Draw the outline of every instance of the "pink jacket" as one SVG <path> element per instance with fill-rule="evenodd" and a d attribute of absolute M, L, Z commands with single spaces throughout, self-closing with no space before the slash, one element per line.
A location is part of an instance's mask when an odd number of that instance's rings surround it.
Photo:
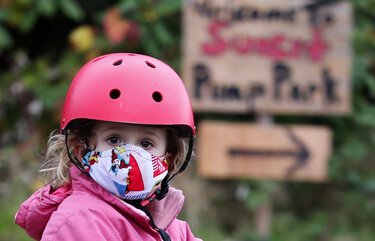
<path fill-rule="evenodd" d="M 15 222 L 24 229 L 31 238 L 38 240 L 46 241 L 67 240 L 77 240 L 81 241 L 104 240 L 113 241 L 128 240 L 141 241 L 162 240 L 161 236 L 151 225 L 150 218 L 142 211 L 112 195 L 91 179 L 79 171 L 76 167 L 72 167 L 70 171 L 72 181 L 71 186 L 65 186 L 57 190 L 51 194 L 49 186 L 42 188 L 36 192 L 22 204 L 15 218 Z M 157 201 L 153 201 L 147 207 L 152 216 L 157 227 L 166 230 L 172 240 L 182 240 L 191 241 L 200 239 L 194 237 L 187 223 L 179 220 L 176 217 L 180 211 L 184 201 L 184 197 L 181 191 L 171 188 L 168 194 L 164 199 Z"/>

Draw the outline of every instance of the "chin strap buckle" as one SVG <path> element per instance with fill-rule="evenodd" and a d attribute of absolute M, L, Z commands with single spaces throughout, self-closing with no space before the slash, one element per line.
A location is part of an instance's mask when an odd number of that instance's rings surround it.
<path fill-rule="evenodd" d="M 143 207 L 147 205 L 151 202 L 156 199 L 159 200 L 163 199 L 167 194 L 169 190 L 169 186 L 168 182 L 163 180 L 161 186 L 161 188 L 157 189 L 154 193 L 145 199 L 140 202 L 141 206 L 143 206 Z"/>

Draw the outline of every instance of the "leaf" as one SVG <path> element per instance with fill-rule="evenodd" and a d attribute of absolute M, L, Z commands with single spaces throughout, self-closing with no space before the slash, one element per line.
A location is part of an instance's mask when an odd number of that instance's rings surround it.
<path fill-rule="evenodd" d="M 246 203 L 246 207 L 250 209 L 248 210 L 254 210 L 258 208 L 259 206 L 267 201 L 268 201 L 269 197 L 267 193 L 262 191 L 252 191 Z"/>
<path fill-rule="evenodd" d="M 155 10 L 158 14 L 158 15 L 162 17 L 163 16 L 178 12 L 181 10 L 182 1 L 180 0 L 165 0 L 163 1 L 162 1 L 158 4 L 155 6 Z"/>
<path fill-rule="evenodd" d="M 0 25 L 0 51 L 11 46 L 13 44 L 13 40 L 11 36 L 7 31 L 7 30 Z"/>
<path fill-rule="evenodd" d="M 173 38 L 163 22 L 158 21 L 153 24 L 153 28 L 152 28 L 155 35 L 156 39 L 164 45 L 165 45 L 169 44 L 173 42 Z"/>
<path fill-rule="evenodd" d="M 33 25 L 34 26 L 38 16 L 37 12 L 35 9 L 33 10 L 28 11 L 23 19 L 24 20 L 20 22 L 20 30 L 23 32 L 27 32 L 32 29 Z"/>
<path fill-rule="evenodd" d="M 368 143 L 362 141 L 361 138 L 353 136 L 352 138 L 348 139 L 340 149 L 337 149 L 337 152 L 341 152 L 341 153 L 345 159 L 352 160 L 353 163 L 354 161 L 355 160 L 360 160 L 365 158 L 368 152 L 369 148 L 366 144 Z"/>
<path fill-rule="evenodd" d="M 361 76 L 365 79 L 363 79 L 364 82 L 367 86 L 369 88 L 369 92 L 375 96 L 375 76 L 373 75 L 370 74 L 372 73 L 366 73 L 368 74 Z"/>
<path fill-rule="evenodd" d="M 134 10 L 139 7 L 137 6 L 140 5 L 136 2 L 138 1 L 132 0 L 129 0 L 125 1 L 120 1 L 122 2 L 118 4 L 117 7 L 121 12 L 126 12 Z"/>
<path fill-rule="evenodd" d="M 74 1 L 72 0 L 60 0 L 60 6 L 62 11 L 63 11 L 66 16 L 73 20 L 78 21 L 82 20 L 84 16 L 84 13 L 80 6 Z"/>
<path fill-rule="evenodd" d="M 374 178 L 370 178 L 370 179 L 364 181 L 363 184 L 362 189 L 363 187 L 363 191 L 373 193 L 375 193 L 375 180 Z"/>
<path fill-rule="evenodd" d="M 162 50 L 158 47 L 156 43 L 153 39 L 153 37 L 150 28 L 149 29 L 146 25 L 142 25 L 144 26 L 141 26 L 142 36 L 143 36 L 141 39 L 143 47 L 144 45 L 145 51 L 145 52 L 156 57 L 159 56 L 160 56 Z"/>
<path fill-rule="evenodd" d="M 357 120 L 358 124 L 359 124 L 364 127 L 366 126 L 370 128 L 372 127 L 373 129 L 375 126 L 375 118 L 374 120 L 375 112 L 375 107 L 372 105 L 368 105 L 367 101 L 362 103 L 360 103 L 357 114 L 356 114 L 354 118 Z"/>
<path fill-rule="evenodd" d="M 47 0 L 38 0 L 36 4 L 37 4 L 37 8 L 42 15 L 47 16 L 51 16 L 55 14 L 56 10 L 56 5 L 55 1 Z"/>
<path fill-rule="evenodd" d="M 2 21 L 6 20 L 9 16 L 9 10 L 7 9 L 1 9 L 0 7 L 0 21 Z"/>

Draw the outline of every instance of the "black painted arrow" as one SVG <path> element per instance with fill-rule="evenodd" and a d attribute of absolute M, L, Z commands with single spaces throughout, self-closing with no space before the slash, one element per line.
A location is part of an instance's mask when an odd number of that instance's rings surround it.
<path fill-rule="evenodd" d="M 244 156 L 253 157 L 251 156 L 260 157 L 265 157 L 263 158 L 272 157 L 291 157 L 296 158 L 295 162 L 287 171 L 286 176 L 289 177 L 298 169 L 300 168 L 308 162 L 310 154 L 304 143 L 299 139 L 297 137 L 289 128 L 285 128 L 286 133 L 289 138 L 297 147 L 297 151 L 287 150 L 258 150 L 247 148 L 248 149 L 232 148 L 227 151 L 230 156 Z"/>

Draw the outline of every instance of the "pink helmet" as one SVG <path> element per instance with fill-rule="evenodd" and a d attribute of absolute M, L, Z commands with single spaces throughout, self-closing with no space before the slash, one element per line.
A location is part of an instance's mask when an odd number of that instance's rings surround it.
<path fill-rule="evenodd" d="M 61 128 L 62 132 L 81 120 L 96 120 L 136 124 L 161 125 L 173 126 L 180 130 L 180 134 L 185 137 L 196 135 L 193 114 L 188 95 L 181 79 L 171 67 L 159 60 L 148 56 L 138 54 L 126 53 L 114 53 L 98 57 L 84 65 L 76 75 L 71 84 L 66 96 L 61 118 Z"/>

